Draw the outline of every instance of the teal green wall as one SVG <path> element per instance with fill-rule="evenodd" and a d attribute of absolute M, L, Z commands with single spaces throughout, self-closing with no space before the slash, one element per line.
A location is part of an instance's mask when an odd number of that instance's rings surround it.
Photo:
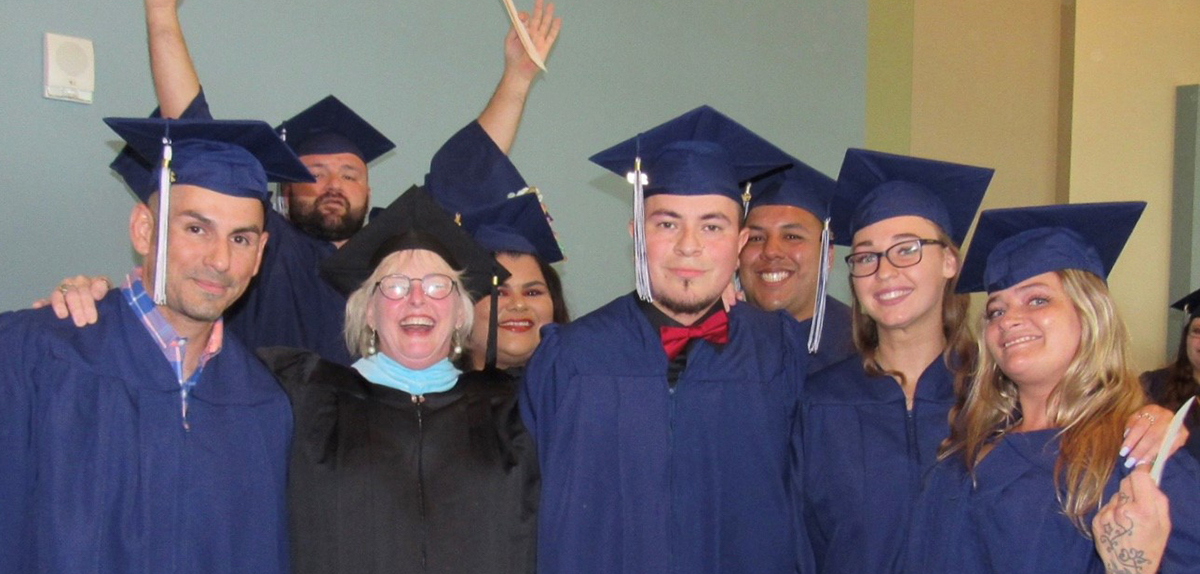
<path fill-rule="evenodd" d="M 866 1 L 813 0 L 733 3 L 715 0 L 564 0 L 558 7 L 566 24 L 548 64 L 550 71 L 535 87 L 512 156 L 529 181 L 543 190 L 568 259 L 561 267 L 575 314 L 586 312 L 633 287 L 626 222 L 630 211 L 623 182 L 585 161 L 591 153 L 698 105 L 711 104 L 833 176 L 846 146 L 863 144 L 866 61 Z M 397 150 L 372 164 L 373 203 L 382 206 L 424 175 L 429 158 L 443 140 L 483 109 L 502 67 L 501 41 L 508 26 L 500 0 L 440 0 L 436 2 L 276 0 L 186 0 L 180 10 L 190 47 L 216 116 L 263 119 L 273 124 L 328 94 L 336 94 L 399 143 Z M 100 118 L 147 114 L 154 106 L 146 53 L 141 2 L 134 0 L 10 0 L 0 24 L 0 147 L 0 186 L 4 197 L 0 309 L 24 307 L 67 275 L 82 272 L 122 277 L 133 262 L 125 226 L 132 199 L 106 166 L 118 144 Z M 41 98 L 43 32 L 91 38 L 95 43 L 97 89 L 93 106 Z M 833 283 L 844 294 L 844 279 Z"/>

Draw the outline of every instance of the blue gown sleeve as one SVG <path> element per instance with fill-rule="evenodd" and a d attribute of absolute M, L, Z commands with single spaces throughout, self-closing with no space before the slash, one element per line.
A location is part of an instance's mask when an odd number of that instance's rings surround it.
<path fill-rule="evenodd" d="M 1190 454 L 1181 451 L 1172 456 L 1165 467 L 1161 488 L 1168 497 L 1172 529 L 1159 571 L 1163 574 L 1200 574 L 1200 465 Z"/>
<path fill-rule="evenodd" d="M 34 530 L 32 512 L 33 492 L 37 477 L 33 448 L 34 441 L 33 414 L 35 391 L 31 384 L 30 371 L 36 364 L 36 357 L 27 356 L 36 345 L 21 317 L 30 311 L 0 314 L 0 451 L 4 459 L 0 466 L 0 572 L 28 572 L 34 569 L 28 550 Z"/>
<path fill-rule="evenodd" d="M 528 431 L 541 451 L 549 443 L 545 440 L 553 430 L 553 419 L 557 403 L 557 395 L 556 390 L 559 383 L 560 371 L 559 361 L 562 349 L 562 343 L 559 334 L 560 325 L 553 324 L 543 327 L 539 346 L 527 364 L 520 387 L 519 404 L 521 417 Z"/>
<path fill-rule="evenodd" d="M 807 329 L 789 317 L 783 321 L 785 347 L 784 368 L 789 372 L 788 379 L 794 381 L 793 390 L 793 413 L 790 444 L 791 463 L 789 492 L 793 508 L 792 522 L 795 535 L 796 563 L 795 571 L 802 574 L 816 573 L 813 554 L 804 519 L 803 479 L 804 475 L 803 430 L 802 420 L 803 412 L 802 404 L 803 392 L 808 372 L 808 362 L 813 359 L 807 352 Z"/>

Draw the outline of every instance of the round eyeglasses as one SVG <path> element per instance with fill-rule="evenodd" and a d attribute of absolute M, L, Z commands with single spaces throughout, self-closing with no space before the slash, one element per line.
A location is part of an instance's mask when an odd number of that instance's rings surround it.
<path fill-rule="evenodd" d="M 924 245 L 935 245 L 944 246 L 945 242 L 934 239 L 913 239 L 894 244 L 882 252 L 873 252 L 863 251 L 850 254 L 845 259 L 852 277 L 865 277 L 873 275 L 878 271 L 881 259 L 885 257 L 894 268 L 904 268 L 913 266 L 921 262 Z"/>
<path fill-rule="evenodd" d="M 437 300 L 444 299 L 452 293 L 456 286 L 454 279 L 444 274 L 432 273 L 420 278 L 411 278 L 405 275 L 397 274 L 388 275 L 380 279 L 374 286 L 382 296 L 391 300 L 401 300 L 409 295 L 414 281 L 420 281 L 422 291 L 425 296 Z"/>

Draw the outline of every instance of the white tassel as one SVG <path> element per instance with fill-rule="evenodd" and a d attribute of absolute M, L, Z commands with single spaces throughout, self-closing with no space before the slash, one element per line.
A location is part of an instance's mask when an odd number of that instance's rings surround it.
<path fill-rule="evenodd" d="M 159 180 L 159 203 L 157 233 L 157 240 L 153 300 L 156 305 L 166 305 L 166 287 L 167 239 L 169 228 L 171 170 L 170 165 L 172 157 L 172 143 L 168 134 L 163 137 L 163 147 L 162 162 Z"/>

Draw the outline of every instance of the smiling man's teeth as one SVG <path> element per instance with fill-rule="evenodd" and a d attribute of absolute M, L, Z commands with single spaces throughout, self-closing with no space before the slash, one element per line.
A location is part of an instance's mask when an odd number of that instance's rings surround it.
<path fill-rule="evenodd" d="M 1035 336 L 1024 336 L 1005 343 L 1003 347 L 1007 348 L 1013 345 L 1030 341 L 1037 339 Z"/>
<path fill-rule="evenodd" d="M 776 272 L 764 272 L 759 274 L 764 282 L 773 283 L 781 282 L 791 276 L 791 271 L 778 271 Z"/>
<path fill-rule="evenodd" d="M 426 317 L 409 317 L 400 322 L 402 327 L 415 326 L 433 326 L 434 324 L 433 319 Z"/>

